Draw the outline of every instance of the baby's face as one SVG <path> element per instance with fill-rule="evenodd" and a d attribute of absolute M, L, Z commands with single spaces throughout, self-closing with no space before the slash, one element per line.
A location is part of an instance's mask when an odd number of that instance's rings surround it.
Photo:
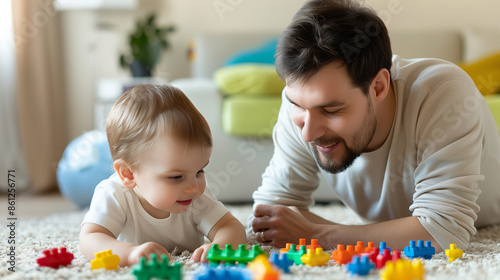
<path fill-rule="evenodd" d="M 186 211 L 190 206 L 192 201 L 200 197 L 204 192 L 206 185 L 204 170 L 209 161 L 211 153 L 211 148 L 199 146 L 188 147 L 184 141 L 180 141 L 172 138 L 167 138 L 167 140 L 159 140 L 154 143 L 149 150 L 140 155 L 140 160 L 138 168 L 134 173 L 136 184 L 136 188 L 144 208 L 153 216 L 158 218 L 163 217 L 168 217 L 169 213 L 180 213 Z"/>

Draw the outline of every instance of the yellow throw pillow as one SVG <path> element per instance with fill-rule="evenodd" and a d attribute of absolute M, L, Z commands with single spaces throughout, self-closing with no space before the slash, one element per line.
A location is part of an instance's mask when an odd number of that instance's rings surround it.
<path fill-rule="evenodd" d="M 500 52 L 490 55 L 485 57 L 475 62 L 468 64 L 464 64 L 458 65 L 466 72 L 467 72 L 474 82 L 483 96 L 494 94 L 500 92 Z"/>
<path fill-rule="evenodd" d="M 280 79 L 273 64 L 242 63 L 226 66 L 221 68 L 214 73 L 214 81 L 221 92 L 226 95 L 234 95 L 238 94 L 251 95 L 280 95 L 286 83 Z"/>

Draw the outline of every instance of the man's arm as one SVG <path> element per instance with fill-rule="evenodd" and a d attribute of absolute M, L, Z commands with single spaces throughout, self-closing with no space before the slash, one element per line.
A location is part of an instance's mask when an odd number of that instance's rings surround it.
<path fill-rule="evenodd" d="M 364 225 L 346 225 L 336 224 L 320 217 L 306 210 L 299 210 L 295 207 L 291 207 L 272 205 L 257 205 L 254 209 L 254 218 L 252 225 L 254 232 L 265 230 L 264 236 L 268 244 L 277 247 L 285 247 L 287 243 L 297 243 L 300 238 L 310 239 L 315 238 L 326 249 L 334 249 L 337 244 L 355 244 L 359 241 L 372 241 L 378 244 L 384 240 L 390 248 L 397 250 L 402 250 L 408 245 L 410 240 L 423 240 L 430 241 L 435 248 L 437 253 L 443 250 L 422 225 L 417 217 L 407 217 L 383 222 Z"/>

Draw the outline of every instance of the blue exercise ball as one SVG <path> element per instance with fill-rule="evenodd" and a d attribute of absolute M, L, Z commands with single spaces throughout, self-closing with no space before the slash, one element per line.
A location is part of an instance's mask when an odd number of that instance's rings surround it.
<path fill-rule="evenodd" d="M 60 190 L 64 197 L 72 201 L 81 208 L 89 207 L 96 186 L 103 180 L 109 178 L 114 172 L 112 164 L 112 160 L 105 131 L 95 130 L 85 133 L 72 141 L 70 143 L 65 150 L 61 159 L 58 165 L 57 174 L 57 178 Z"/>

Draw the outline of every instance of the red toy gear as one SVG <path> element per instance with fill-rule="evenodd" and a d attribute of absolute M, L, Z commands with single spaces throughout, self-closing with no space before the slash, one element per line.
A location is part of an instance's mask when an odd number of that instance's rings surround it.
<path fill-rule="evenodd" d="M 37 262 L 39 266 L 51 267 L 52 268 L 57 269 L 61 266 L 65 266 L 70 265 L 75 256 L 71 253 L 67 252 L 67 250 L 64 246 L 59 249 L 57 248 L 53 248 L 49 250 L 44 250 L 43 252 L 44 256 L 37 259 Z"/>

